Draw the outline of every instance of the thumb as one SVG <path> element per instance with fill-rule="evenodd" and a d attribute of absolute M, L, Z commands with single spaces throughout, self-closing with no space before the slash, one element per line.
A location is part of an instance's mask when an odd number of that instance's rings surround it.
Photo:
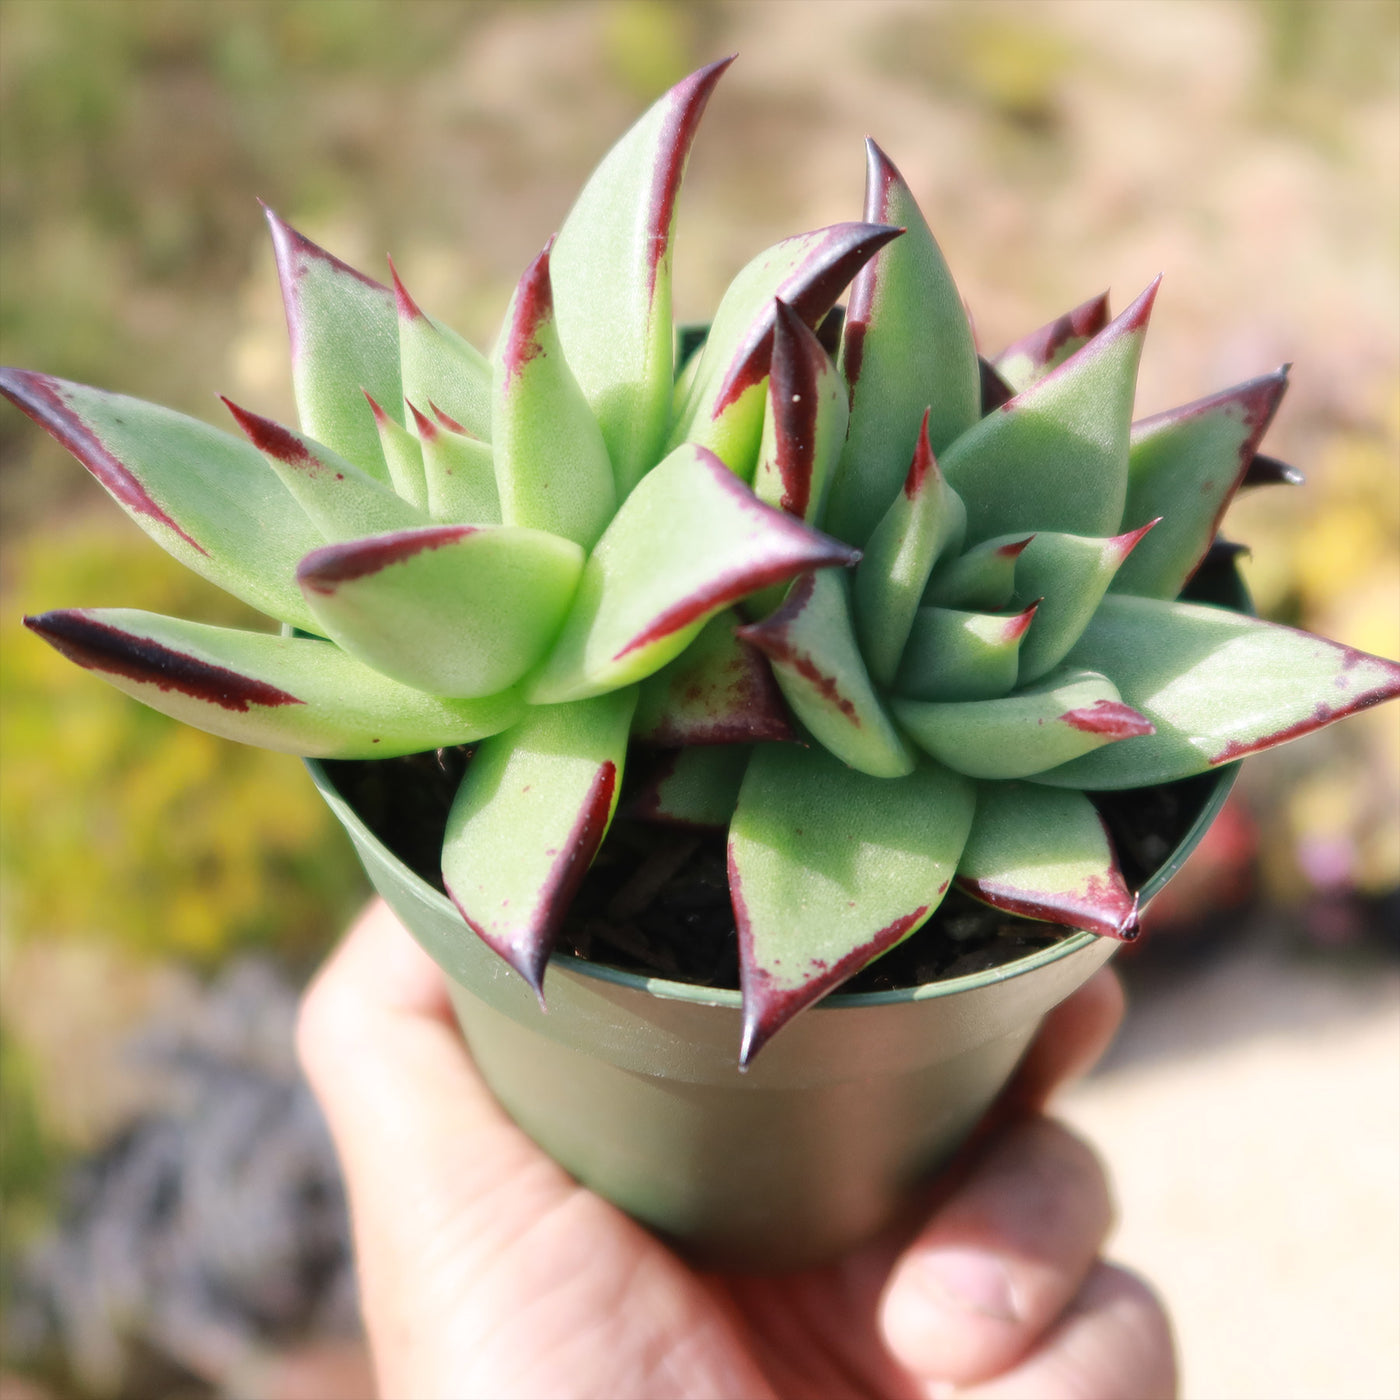
<path fill-rule="evenodd" d="M 500 1108 L 478 1075 L 454 1022 L 442 974 L 380 900 L 369 906 L 312 984 L 302 1003 L 297 1039 L 301 1063 L 327 1118 L 344 1170 L 360 1275 L 364 1315 L 378 1354 L 386 1332 L 394 1334 L 393 1351 L 403 1351 L 405 1333 L 435 1326 L 437 1298 L 448 1308 L 464 1269 L 481 1270 L 522 1231 L 577 1189 L 569 1177 L 541 1154 Z M 432 1260 L 453 1277 L 433 1279 Z"/>

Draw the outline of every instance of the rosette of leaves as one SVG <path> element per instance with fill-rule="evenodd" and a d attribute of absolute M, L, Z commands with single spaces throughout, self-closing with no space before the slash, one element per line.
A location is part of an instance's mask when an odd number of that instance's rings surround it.
<path fill-rule="evenodd" d="M 943 258 L 903 179 L 872 142 L 863 219 L 780 241 L 738 273 L 703 337 L 675 337 L 670 293 L 673 212 L 690 141 L 725 62 L 695 73 L 659 100 L 603 160 L 552 243 L 525 270 L 489 357 L 419 307 L 396 276 L 388 287 L 353 270 L 269 214 L 290 332 L 299 429 L 229 404 L 241 437 L 145 403 L 25 371 L 4 371 L 3 390 L 80 458 L 143 528 L 182 561 L 283 624 L 281 633 L 250 633 L 121 609 L 53 611 L 26 622 L 67 655 L 154 707 L 230 738 L 311 756 L 370 759 L 462 744 L 475 746 L 444 831 L 442 878 L 465 923 L 542 992 L 547 959 L 571 897 L 610 826 L 628 760 L 649 763 L 634 810 L 663 821 L 726 828 L 745 1011 L 744 1062 L 787 1020 L 922 925 L 953 883 L 1001 909 L 1114 937 L 1131 936 L 1139 912 L 1087 790 L 1148 787 L 1205 771 L 1397 694 L 1400 666 L 1285 627 L 1179 599 L 1240 485 L 1289 474 L 1256 450 L 1285 386 L 1283 371 L 1133 424 L 1134 379 L 1156 284 L 1112 321 L 1100 297 L 984 361 Z"/>

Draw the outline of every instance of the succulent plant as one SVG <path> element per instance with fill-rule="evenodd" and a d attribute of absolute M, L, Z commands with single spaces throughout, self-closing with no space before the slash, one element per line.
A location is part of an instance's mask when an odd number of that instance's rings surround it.
<path fill-rule="evenodd" d="M 555 238 L 522 276 L 489 359 L 416 304 L 392 269 L 392 288 L 357 273 L 268 212 L 289 327 L 299 430 L 228 404 L 243 438 L 150 404 L 24 371 L 4 370 L 0 388 L 84 462 L 143 529 L 189 566 L 284 624 L 280 633 L 249 633 L 127 610 L 63 610 L 25 620 L 64 654 L 157 709 L 230 738 L 305 755 L 369 760 L 458 744 L 475 746 L 445 828 L 442 877 L 464 921 L 542 994 L 547 959 L 572 895 L 611 823 L 628 759 L 653 763 L 635 808 L 658 820 L 724 828 L 740 952 L 745 1064 L 781 1025 L 925 923 L 952 883 L 1001 910 L 1124 939 L 1139 914 L 1089 790 L 1139 788 L 1188 778 L 1400 692 L 1400 665 L 1219 607 L 1179 601 L 1239 486 L 1290 475 L 1256 450 L 1286 385 L 1284 370 L 1133 424 L 1134 380 L 1156 283 L 1113 320 L 1100 296 L 984 361 L 946 264 L 904 180 L 871 142 L 863 220 L 784 239 L 739 272 L 703 335 L 674 335 L 670 286 L 675 199 L 698 119 L 727 61 L 700 70 L 662 97 L 603 159 Z"/>

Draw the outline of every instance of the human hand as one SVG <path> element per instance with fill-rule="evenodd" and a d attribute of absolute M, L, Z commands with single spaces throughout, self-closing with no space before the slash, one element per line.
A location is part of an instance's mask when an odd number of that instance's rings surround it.
<path fill-rule="evenodd" d="M 1121 992 L 1106 969 L 1052 1013 L 988 1125 L 941 1180 L 928 1217 L 826 1267 L 777 1277 L 698 1273 L 642 1227 L 573 1180 L 513 1125 L 482 1082 L 456 1027 L 441 974 L 380 901 L 363 915 L 307 993 L 298 1030 L 301 1059 L 329 1120 L 347 1179 L 367 1329 L 384 1400 L 710 1397 L 714 1400 L 906 1400 L 941 1396 L 1156 1400 L 1175 1394 L 1174 1352 L 1164 1311 L 1144 1283 L 1099 1258 L 1112 1213 L 1108 1184 L 1091 1150 L 1040 1111 L 1056 1084 L 1088 1067 L 1108 1043 L 1121 1015 Z"/>

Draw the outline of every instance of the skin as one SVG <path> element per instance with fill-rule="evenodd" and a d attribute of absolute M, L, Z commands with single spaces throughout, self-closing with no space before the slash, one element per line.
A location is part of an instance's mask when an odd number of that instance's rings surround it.
<path fill-rule="evenodd" d="M 772 1400 L 913 1400 L 917 1397 L 1032 1397 L 1036 1400 L 1167 1400 L 1176 1393 L 1175 1359 L 1168 1320 L 1149 1287 L 1100 1255 L 1113 1215 L 1108 1184 L 1092 1150 L 1042 1110 L 1055 1087 L 1094 1062 L 1122 1016 L 1121 989 L 1106 970 L 1050 1014 L 1012 1086 L 962 1156 L 932 1189 L 920 1217 L 832 1266 L 774 1277 L 703 1274 L 549 1161 L 505 1116 L 477 1074 L 451 1013 L 441 975 L 382 903 L 366 911 L 307 993 L 298 1030 L 301 1059 L 326 1112 L 345 1169 L 368 1335 L 384 1400 L 575 1397 L 579 1400 Z"/>

